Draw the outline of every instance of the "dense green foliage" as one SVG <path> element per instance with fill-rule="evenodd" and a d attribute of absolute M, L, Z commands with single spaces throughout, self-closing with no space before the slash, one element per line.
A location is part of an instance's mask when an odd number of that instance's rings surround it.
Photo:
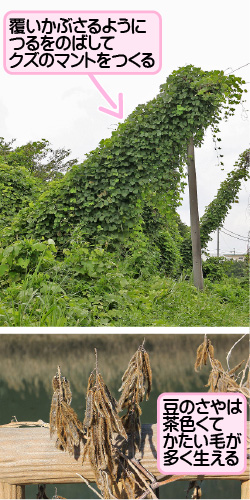
<path fill-rule="evenodd" d="M 180 195 L 183 185 L 183 166 L 186 161 L 188 141 L 192 135 L 196 146 L 202 145 L 206 128 L 212 126 L 215 134 L 218 134 L 218 125 L 223 113 L 227 117 L 233 113 L 233 106 L 241 101 L 243 80 L 232 75 L 226 76 L 220 71 L 204 71 L 189 65 L 172 73 L 161 87 L 159 95 L 147 104 L 140 105 L 112 134 L 111 138 L 101 141 L 98 148 L 89 153 L 83 164 L 74 167 L 59 181 L 48 188 L 31 214 L 22 213 L 16 227 L 16 233 L 31 237 L 52 237 L 59 245 L 65 245 L 71 238 L 74 231 L 80 232 L 85 239 L 99 244 L 107 241 L 127 238 L 132 229 L 143 227 L 143 211 L 145 204 L 158 209 L 168 222 L 175 217 L 175 211 L 180 201 Z"/>
<path fill-rule="evenodd" d="M 181 221 L 177 211 L 185 181 L 184 165 L 187 159 L 187 145 L 192 135 L 197 148 L 202 145 L 206 128 L 211 126 L 216 137 L 219 132 L 218 122 L 232 114 L 242 95 L 242 80 L 232 75 L 226 76 L 220 71 L 207 72 L 192 66 L 187 66 L 172 73 L 161 87 L 159 95 L 147 104 L 139 106 L 112 134 L 111 138 L 102 141 L 81 165 L 71 165 L 74 160 L 64 162 L 70 151 L 63 149 L 53 151 L 46 139 L 13 149 L 13 143 L 0 138 L 0 157 L 4 163 L 0 167 L 0 191 L 2 203 L 0 263 L 0 326 L 64 326 L 133 325 L 143 326 L 246 325 L 248 312 L 246 274 L 238 275 L 235 269 L 230 271 L 223 262 L 207 261 L 205 265 L 205 289 L 202 294 L 196 290 L 190 277 L 191 247 L 190 229 Z M 244 151 L 234 169 L 221 186 L 216 197 L 207 208 L 201 220 L 202 246 L 206 246 L 212 231 L 221 225 L 232 204 L 237 198 L 241 180 L 249 176 L 249 151 Z M 61 172 L 70 167 L 64 177 Z"/>
<path fill-rule="evenodd" d="M 221 185 L 214 200 L 210 203 L 201 219 L 201 242 L 203 249 L 209 241 L 211 232 L 221 227 L 232 205 L 232 203 L 238 201 L 238 193 L 240 189 L 241 181 L 249 179 L 250 152 L 250 148 L 240 155 L 239 159 L 236 163 L 233 170 L 228 175 L 225 181 Z"/>
<path fill-rule="evenodd" d="M 29 203 L 34 204 L 35 200 L 39 198 L 42 188 L 41 184 L 29 172 L 25 167 L 19 166 L 11 166 L 1 163 L 0 164 L 0 229 L 8 225 L 12 222 L 14 216 L 19 212 L 22 207 L 27 207 L 31 210 Z"/>
<path fill-rule="evenodd" d="M 249 257 L 246 256 L 245 261 L 235 261 L 232 259 L 227 259 L 223 257 L 209 257 L 203 264 L 203 275 L 211 281 L 214 282 L 219 281 L 227 277 L 241 278 L 240 279 L 241 282 L 248 282 L 249 274 Z"/>
<path fill-rule="evenodd" d="M 186 280 L 184 275 L 174 280 L 157 269 L 158 262 L 154 254 L 149 253 L 139 246 L 123 257 L 116 252 L 110 252 L 104 248 L 92 247 L 79 241 L 74 242 L 71 248 L 64 251 L 64 260 L 59 260 L 55 257 L 53 242 L 38 244 L 33 241 L 22 241 L 5 250 L 1 257 L 3 262 L 7 262 L 9 270 L 4 268 L 4 263 L 0 267 L 2 276 L 0 278 L 0 326 L 177 326 L 246 326 L 248 321 L 248 284 L 246 280 L 241 282 L 235 278 L 224 277 L 213 283 L 209 278 L 205 279 L 205 289 L 202 294 L 194 287 L 190 279 Z"/>
<path fill-rule="evenodd" d="M 206 249 L 207 244 L 211 239 L 211 233 L 222 226 L 228 213 L 231 208 L 233 203 L 238 201 L 238 194 L 241 185 L 241 181 L 249 179 L 250 149 L 247 149 L 240 155 L 238 160 L 235 164 L 233 170 L 228 174 L 226 179 L 222 182 L 218 191 L 215 197 L 212 201 L 206 208 L 204 213 L 200 220 L 200 230 L 201 246 L 203 250 Z M 184 267 L 192 267 L 192 252 L 190 231 L 186 231 L 183 235 L 184 236 L 182 241 L 180 250 Z"/>
<path fill-rule="evenodd" d="M 22 280 L 28 272 L 32 274 L 49 267 L 53 261 L 53 255 L 56 251 L 53 240 L 48 240 L 48 242 L 37 242 L 33 240 L 19 240 L 4 249 L 0 248 L 0 276 L 1 284 L 17 282 Z"/>

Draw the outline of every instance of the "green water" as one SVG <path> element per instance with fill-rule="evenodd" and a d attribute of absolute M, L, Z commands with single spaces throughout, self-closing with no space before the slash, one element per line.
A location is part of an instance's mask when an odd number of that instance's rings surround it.
<path fill-rule="evenodd" d="M 79 335 L 79 346 L 76 338 L 71 340 L 68 334 L 68 341 L 63 343 L 63 355 L 60 351 L 62 347 L 58 342 L 58 348 L 52 348 L 48 355 L 48 338 L 46 334 L 46 344 L 43 350 L 41 341 L 37 354 L 37 363 L 33 364 L 35 355 L 27 339 L 26 349 L 24 345 L 21 355 L 13 340 L 13 349 L 6 347 L 6 342 L 1 346 L 1 334 L 0 337 L 0 348 L 2 347 L 0 357 L 0 423 L 8 423 L 14 415 L 19 421 L 26 420 L 35 421 L 39 419 L 48 422 L 52 392 L 50 372 L 55 373 L 58 362 L 62 363 L 62 373 L 71 379 L 76 381 L 71 385 L 73 396 L 72 405 L 81 420 L 84 416 L 85 402 L 84 392 L 77 382 L 76 373 L 84 371 L 81 358 L 77 356 L 83 340 L 83 335 Z M 156 404 L 158 395 L 162 392 L 173 391 L 173 392 L 184 391 L 203 392 L 207 390 L 204 386 L 207 380 L 208 368 L 204 373 L 197 376 L 193 368 L 194 358 L 192 345 L 188 347 L 190 351 L 189 361 L 182 364 L 175 374 L 174 367 L 177 362 L 177 358 L 166 344 L 168 340 L 166 335 L 150 336 L 146 337 L 146 347 L 150 355 L 154 381 L 153 388 L 149 402 L 142 403 L 142 423 L 156 423 Z M 236 481 L 218 481 L 204 481 L 201 486 L 202 490 L 202 498 L 233 499 L 240 498 L 240 483 Z M 103 369 L 99 367 L 113 394 L 118 397 L 118 389 L 120 385 L 120 375 L 113 375 L 110 364 L 114 364 L 112 356 L 115 340 L 108 339 L 104 334 L 98 348 L 106 352 L 106 364 L 104 363 L 105 355 L 102 360 Z M 55 493 L 56 486 L 58 495 L 68 498 L 98 498 L 85 484 L 65 485 L 47 485 L 46 492 L 50 499 Z M 181 481 L 160 488 L 160 498 L 186 498 L 188 483 Z M 118 364 L 124 370 L 131 356 L 134 352 L 130 338 L 125 349 L 117 347 L 121 360 Z M 179 359 L 186 358 L 187 346 L 182 335 L 177 343 Z M 26 498 L 36 498 L 37 486 L 26 486 Z M 92 344 L 85 355 L 90 364 L 94 361 Z M 202 336 L 193 336 L 192 343 L 197 347 Z M 44 360 L 41 365 L 39 370 L 39 360 Z M 139 337 L 136 345 L 139 345 L 141 339 Z M 9 373 L 5 370 L 9 366 Z M 53 339 L 54 346 L 57 340 Z M 167 358 L 166 352 L 170 353 Z"/>

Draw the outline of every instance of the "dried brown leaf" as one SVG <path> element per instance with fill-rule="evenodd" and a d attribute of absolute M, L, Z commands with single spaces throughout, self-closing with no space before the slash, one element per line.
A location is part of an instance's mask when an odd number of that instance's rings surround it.
<path fill-rule="evenodd" d="M 196 372 L 199 370 L 197 369 L 202 367 L 202 365 L 206 365 L 207 358 L 208 354 L 207 353 L 208 345 L 206 338 L 205 338 L 204 342 L 199 346 L 197 350 L 197 354 L 196 358 L 195 367 L 194 367 Z"/>
<path fill-rule="evenodd" d="M 244 360 L 242 361 L 229 371 L 228 374 L 229 375 L 231 376 L 232 375 L 239 369 L 244 362 L 246 360 Z"/>

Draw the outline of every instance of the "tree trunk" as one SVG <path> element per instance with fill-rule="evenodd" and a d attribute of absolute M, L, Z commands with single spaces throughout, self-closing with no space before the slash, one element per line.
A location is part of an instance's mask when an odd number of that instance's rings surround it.
<path fill-rule="evenodd" d="M 202 268 L 201 251 L 200 232 L 200 228 L 198 207 L 197 188 L 196 177 L 195 162 L 194 149 L 193 138 L 191 137 L 188 147 L 188 159 L 187 163 L 188 167 L 189 200 L 190 204 L 190 218 L 191 230 L 192 250 L 193 270 L 193 274 L 194 284 L 197 289 L 203 290 L 203 279 Z"/>

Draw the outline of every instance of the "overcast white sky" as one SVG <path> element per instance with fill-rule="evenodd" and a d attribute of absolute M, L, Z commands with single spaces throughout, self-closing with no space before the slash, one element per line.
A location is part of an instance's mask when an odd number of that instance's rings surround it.
<path fill-rule="evenodd" d="M 77 0 L 66 1 L 46 0 L 40 1 L 22 0 L 2 0 L 0 5 L 1 19 L 8 10 L 156 10 L 161 14 L 163 23 L 163 63 L 161 72 L 156 75 L 122 76 L 100 75 L 96 78 L 115 101 L 120 91 L 124 93 L 124 120 L 138 104 L 149 101 L 158 93 L 160 84 L 164 83 L 167 77 L 174 69 L 187 64 L 192 64 L 206 70 L 218 69 L 232 71 L 242 66 L 235 74 L 243 78 L 249 83 L 245 86 L 250 91 L 250 63 L 249 44 L 249 0 L 211 0 L 206 2 L 201 0 L 155 0 L 97 1 L 85 2 Z M 1 80 L 0 113 L 0 135 L 7 140 L 17 138 L 16 145 L 45 138 L 49 140 L 54 148 L 64 147 L 72 151 L 73 156 L 82 160 L 85 154 L 96 147 L 101 139 L 108 137 L 118 120 L 98 111 L 98 107 L 108 105 L 87 76 L 53 75 L 9 75 L 4 71 L 1 51 L 0 76 Z M 249 117 L 240 105 L 234 117 L 222 125 L 222 152 L 224 156 L 225 170 L 221 171 L 217 164 L 216 154 L 213 148 L 212 135 L 208 130 L 204 145 L 196 153 L 198 192 L 200 216 L 213 198 L 221 182 L 232 168 L 240 153 L 249 147 Z M 238 204 L 234 204 L 224 224 L 225 228 L 246 239 L 249 231 L 250 209 L 249 183 L 243 182 Z M 220 253 L 246 252 L 247 242 L 221 234 L 220 245 Z M 185 192 L 182 206 L 179 211 L 183 221 L 189 224 L 188 196 Z M 216 238 L 209 245 L 210 254 L 216 254 Z M 245 109 L 249 109 L 249 99 L 246 93 Z"/>

